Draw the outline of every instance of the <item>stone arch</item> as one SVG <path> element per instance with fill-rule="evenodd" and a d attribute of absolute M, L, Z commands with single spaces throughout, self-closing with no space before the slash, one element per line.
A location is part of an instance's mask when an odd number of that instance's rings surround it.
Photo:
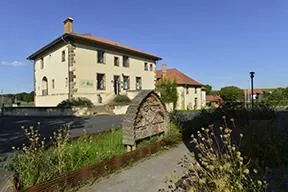
<path fill-rule="evenodd" d="M 151 136 L 162 133 L 166 133 L 168 129 L 169 119 L 169 115 L 166 109 L 165 105 L 161 100 L 159 96 L 154 91 L 150 90 L 141 90 L 138 94 L 132 101 L 128 108 L 125 116 L 123 120 L 122 128 L 123 132 L 123 144 L 132 147 L 132 149 L 136 149 L 136 141 L 139 140 L 144 139 Z"/>

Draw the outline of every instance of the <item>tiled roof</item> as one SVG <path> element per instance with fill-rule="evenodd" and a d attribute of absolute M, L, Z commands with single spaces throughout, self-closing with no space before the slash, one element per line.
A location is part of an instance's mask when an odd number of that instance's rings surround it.
<path fill-rule="evenodd" d="M 264 92 L 260 89 L 253 89 L 253 94 L 261 94 Z M 250 89 L 245 89 L 244 92 L 246 94 L 252 94 L 252 90 Z"/>
<path fill-rule="evenodd" d="M 222 98 L 220 96 L 216 95 L 206 95 L 206 101 L 213 102 L 221 102 L 222 100 Z"/>
<path fill-rule="evenodd" d="M 176 83 L 179 85 L 189 85 L 198 86 L 202 86 L 202 84 L 186 75 L 183 73 L 174 68 L 170 69 L 167 69 L 167 71 L 166 75 L 169 80 L 176 80 Z M 161 79 L 162 75 L 162 70 L 158 70 L 156 73 L 156 77 L 157 79 Z"/>
<path fill-rule="evenodd" d="M 65 38 L 65 41 L 71 39 L 81 39 L 93 42 L 104 45 L 109 46 L 116 48 L 120 49 L 118 50 L 129 51 L 132 55 L 133 53 L 135 54 L 143 56 L 144 58 L 146 57 L 155 60 L 160 60 L 162 59 L 158 56 L 148 53 L 144 52 L 134 48 L 129 47 L 113 41 L 102 38 L 96 37 L 88 34 L 70 33 L 66 33 L 61 36 L 47 45 L 43 47 L 28 57 L 27 59 L 32 60 L 30 59 L 35 59 L 36 56 L 47 50 L 56 44 L 64 40 Z"/>
<path fill-rule="evenodd" d="M 153 55 L 149 53 L 144 52 L 137 49 L 133 48 L 120 44 L 120 43 L 109 40 L 102 38 L 98 38 L 100 37 L 93 36 L 89 34 L 70 33 L 69 34 L 75 37 L 79 37 L 82 38 L 96 42 L 101 43 L 112 46 L 124 49 L 131 51 L 136 52 L 147 55 L 161 59 L 161 58 L 155 55 Z"/>

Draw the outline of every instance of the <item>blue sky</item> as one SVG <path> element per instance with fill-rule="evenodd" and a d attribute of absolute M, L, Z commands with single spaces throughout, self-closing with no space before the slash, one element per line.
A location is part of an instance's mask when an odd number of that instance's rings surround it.
<path fill-rule="evenodd" d="M 96 36 L 107 38 L 138 49 L 158 55 L 163 58 L 158 67 L 165 62 L 170 68 L 175 67 L 195 79 L 205 84 L 211 84 L 215 90 L 228 85 L 233 85 L 243 88 L 249 88 L 249 71 L 255 71 L 255 87 L 288 87 L 288 23 L 288 0 L 243 0 L 239 1 L 231 0 L 191 0 L 187 1 L 153 0 L 138 1 L 134 0 L 111 1 L 61 0 L 38 1 L 30 0 L 10 0 L 0 2 L 0 90 L 4 89 L 4 93 L 26 91 L 33 91 L 33 71 L 32 64 L 26 60 L 27 56 L 59 36 L 63 33 L 63 21 L 68 16 L 74 17 L 74 31 L 81 33 L 90 33 Z"/>

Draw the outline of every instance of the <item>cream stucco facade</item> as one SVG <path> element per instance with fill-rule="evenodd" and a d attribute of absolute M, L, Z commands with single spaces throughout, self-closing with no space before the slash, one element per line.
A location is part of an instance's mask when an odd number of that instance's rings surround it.
<path fill-rule="evenodd" d="M 177 86 L 178 98 L 176 106 L 176 110 L 198 110 L 206 107 L 206 91 L 201 88 L 202 87 L 184 86 L 179 85 Z"/>
<path fill-rule="evenodd" d="M 56 106 L 63 100 L 75 97 L 85 97 L 89 99 L 96 105 L 101 105 L 106 104 L 119 94 L 124 94 L 131 98 L 135 97 L 140 89 L 155 89 L 155 83 L 156 79 L 155 74 L 157 61 L 162 58 L 136 50 L 108 40 L 104 40 L 93 36 L 73 33 L 72 19 L 68 18 L 65 22 L 64 30 L 70 30 L 60 37 L 28 57 L 28 59 L 34 61 L 34 79 L 35 101 L 35 106 Z"/>
<path fill-rule="evenodd" d="M 167 79 L 171 81 L 176 81 L 175 82 L 177 86 L 177 93 L 178 97 L 175 108 L 177 110 L 198 110 L 202 109 L 206 107 L 206 91 L 202 84 L 197 81 L 186 75 L 180 71 L 174 68 L 167 69 L 167 68 L 166 64 L 162 64 L 162 69 L 157 71 L 156 73 L 157 83 L 161 83 L 161 80 L 166 79 Z M 171 107 L 170 103 L 168 107 L 171 112 Z"/>
<path fill-rule="evenodd" d="M 56 48 L 36 59 L 34 63 L 34 80 L 35 102 L 35 106 L 55 106 L 63 100 L 68 99 L 68 62 L 66 58 L 65 61 L 62 61 L 62 51 L 65 51 L 66 55 L 68 53 L 68 49 L 65 45 Z M 47 94 L 43 92 L 47 90 Z"/>
<path fill-rule="evenodd" d="M 96 104 L 102 104 L 98 101 L 102 99 L 102 103 L 106 103 L 110 101 L 115 95 L 115 78 L 118 78 L 119 83 L 118 88 L 119 94 L 125 94 L 131 98 L 136 95 L 127 93 L 130 92 L 137 92 L 136 85 L 136 78 L 141 78 L 141 89 L 155 89 L 155 76 L 156 62 L 147 59 L 124 55 L 129 57 L 129 67 L 123 67 L 123 55 L 119 52 L 115 52 L 107 50 L 104 50 L 104 63 L 97 63 L 97 53 L 98 49 L 95 47 L 79 45 L 77 43 L 75 51 L 75 72 L 76 80 L 75 82 L 77 91 L 74 94 L 75 97 L 84 97 L 88 98 Z M 104 74 L 105 78 L 104 82 L 105 86 L 104 90 L 97 89 L 97 74 Z M 129 77 L 129 90 L 124 90 L 124 77 Z M 119 66 L 115 66 L 114 61 L 115 57 L 118 57 Z M 149 70 L 144 70 L 144 65 L 146 62 L 149 66 Z M 88 87 L 86 82 L 91 82 Z M 152 67 L 150 70 L 150 66 Z"/>

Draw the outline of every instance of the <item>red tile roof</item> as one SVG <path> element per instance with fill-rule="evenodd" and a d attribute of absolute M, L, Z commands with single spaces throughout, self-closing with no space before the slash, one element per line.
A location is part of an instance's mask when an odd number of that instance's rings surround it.
<path fill-rule="evenodd" d="M 221 97 L 217 95 L 206 95 L 206 101 L 213 102 L 222 102 L 223 101 Z"/>
<path fill-rule="evenodd" d="M 102 38 L 97 37 L 87 34 L 70 33 L 66 33 L 61 36 L 47 45 L 43 47 L 31 55 L 26 59 L 30 60 L 34 60 L 38 55 L 47 50 L 55 45 L 60 42 L 63 42 L 63 40 L 68 41 L 69 41 L 72 39 L 80 39 L 85 40 L 112 47 L 117 48 L 121 51 L 125 51 L 127 52 L 129 51 L 132 55 L 136 53 L 138 57 L 139 55 L 142 57 L 151 59 L 156 60 L 160 60 L 162 59 L 158 56 L 135 49 L 121 44 L 113 41 Z"/>
<path fill-rule="evenodd" d="M 176 80 L 176 83 L 179 85 L 189 85 L 198 86 L 202 86 L 202 84 L 186 75 L 183 73 L 174 68 L 170 69 L 167 69 L 166 75 L 169 80 Z M 161 79 L 162 77 L 162 70 L 158 70 L 156 73 L 156 77 L 157 79 Z"/>
<path fill-rule="evenodd" d="M 253 94 L 261 94 L 264 92 L 260 89 L 253 89 Z M 250 89 L 246 89 L 245 88 L 244 93 L 248 94 L 252 94 L 252 90 Z"/>
<path fill-rule="evenodd" d="M 137 49 L 133 48 L 120 44 L 120 43 L 109 40 L 102 38 L 98 38 L 100 37 L 93 36 L 89 34 L 70 33 L 69 34 L 75 37 L 84 38 L 82 39 L 90 40 L 96 42 L 101 43 L 112 46 L 124 49 L 131 51 L 136 52 L 147 55 L 153 57 L 158 58 L 156 59 L 161 59 L 161 58 L 155 55 L 153 55 L 149 53 L 144 52 Z"/>

